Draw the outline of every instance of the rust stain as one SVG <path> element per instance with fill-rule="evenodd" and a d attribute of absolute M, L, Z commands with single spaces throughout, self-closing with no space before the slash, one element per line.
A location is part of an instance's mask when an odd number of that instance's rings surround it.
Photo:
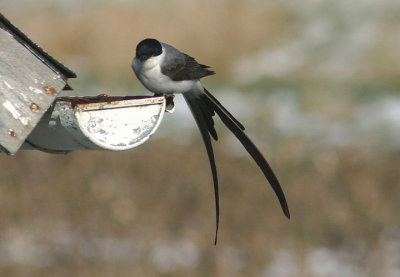
<path fill-rule="evenodd" d="M 46 88 L 45 86 L 45 92 L 48 94 L 53 95 L 55 93 L 55 89 L 51 86 L 47 86 Z"/>
<path fill-rule="evenodd" d="M 12 129 L 8 129 L 8 134 L 13 137 L 16 137 L 16 134 L 14 130 Z"/>
<path fill-rule="evenodd" d="M 33 103 L 30 105 L 30 109 L 34 112 L 36 112 L 40 110 L 40 108 L 37 104 Z"/>
<path fill-rule="evenodd" d="M 82 108 L 88 107 L 93 108 L 99 107 L 100 108 L 106 104 L 108 105 L 119 106 L 123 102 L 128 100 L 141 99 L 147 99 L 147 103 L 145 105 L 157 104 L 160 103 L 159 97 L 128 96 L 124 97 L 120 96 L 110 96 L 106 94 L 99 94 L 101 95 L 90 97 L 59 97 L 56 101 L 70 102 L 72 107 L 75 108 L 78 106 Z"/>
<path fill-rule="evenodd" d="M 97 104 L 102 104 L 106 103 L 109 104 L 115 101 L 120 101 L 124 99 L 124 97 L 112 96 L 110 96 L 106 94 L 101 94 L 97 96 L 81 97 L 61 97 L 57 98 L 57 101 L 71 102 L 72 107 L 74 107 L 78 105 L 86 105 L 95 104 L 95 106 L 100 106 Z"/>

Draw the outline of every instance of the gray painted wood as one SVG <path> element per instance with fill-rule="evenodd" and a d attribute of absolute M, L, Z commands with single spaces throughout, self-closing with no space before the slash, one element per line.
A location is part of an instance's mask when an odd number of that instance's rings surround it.
<path fill-rule="evenodd" d="M 57 95 L 64 87 L 67 84 L 62 75 L 49 67 L 30 50 L 23 45 L 10 33 L 4 29 L 0 28 L 0 146 L 2 150 L 9 154 L 15 154 L 25 140 L 55 99 Z"/>

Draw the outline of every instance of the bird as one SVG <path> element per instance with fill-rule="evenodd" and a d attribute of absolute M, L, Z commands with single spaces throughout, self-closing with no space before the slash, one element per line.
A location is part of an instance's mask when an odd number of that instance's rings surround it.
<path fill-rule="evenodd" d="M 208 65 L 200 64 L 192 57 L 182 52 L 170 45 L 159 41 L 153 38 L 147 38 L 138 43 L 131 67 L 139 80 L 145 87 L 156 95 L 161 95 L 168 96 L 176 94 L 182 94 L 192 113 L 202 136 L 209 160 L 213 179 L 216 217 L 216 226 L 214 243 L 216 246 L 219 226 L 219 195 L 217 169 L 211 139 L 218 140 L 218 136 L 214 126 L 214 116 L 218 115 L 221 120 L 226 126 L 236 137 L 241 143 L 262 171 L 277 196 L 284 214 L 290 220 L 290 214 L 287 202 L 284 193 L 278 180 L 272 169 L 262 154 L 256 146 L 244 132 L 245 128 L 202 84 L 199 79 L 216 74 Z"/>

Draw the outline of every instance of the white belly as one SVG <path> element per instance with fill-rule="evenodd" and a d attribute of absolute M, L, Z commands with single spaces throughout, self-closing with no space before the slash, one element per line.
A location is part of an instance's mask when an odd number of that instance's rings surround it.
<path fill-rule="evenodd" d="M 174 81 L 166 75 L 162 74 L 161 70 L 160 65 L 146 66 L 146 61 L 143 66 L 135 57 L 132 64 L 132 67 L 136 75 L 141 82 L 146 88 L 155 93 L 168 94 L 179 93 L 183 93 L 188 91 L 192 89 L 196 82 L 195 80 Z"/>

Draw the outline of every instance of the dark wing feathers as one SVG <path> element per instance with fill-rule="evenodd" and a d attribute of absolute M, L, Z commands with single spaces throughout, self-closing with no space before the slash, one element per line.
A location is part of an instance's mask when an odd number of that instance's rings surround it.
<path fill-rule="evenodd" d="M 216 73 L 214 71 L 208 70 L 209 66 L 198 63 L 194 58 L 190 56 L 180 52 L 175 48 L 167 44 L 163 44 L 163 46 L 169 54 L 165 56 L 163 64 L 161 68 L 162 73 L 166 75 L 175 81 L 192 80 L 196 80 Z"/>
<path fill-rule="evenodd" d="M 206 69 L 210 67 L 200 64 L 193 58 L 187 55 L 183 55 L 184 59 L 178 59 L 180 60 L 175 59 L 179 63 L 171 63 L 171 65 L 162 67 L 162 73 L 168 76 L 175 81 L 192 80 L 196 80 L 207 76 L 215 74 L 216 72 Z"/>

